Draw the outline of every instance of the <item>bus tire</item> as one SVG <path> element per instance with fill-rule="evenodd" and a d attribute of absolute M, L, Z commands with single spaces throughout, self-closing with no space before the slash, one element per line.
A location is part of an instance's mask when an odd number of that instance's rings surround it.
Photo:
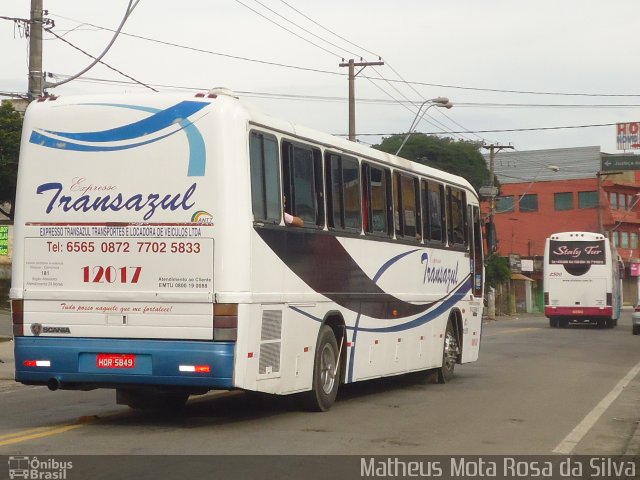
<path fill-rule="evenodd" d="M 438 383 L 443 384 L 447 383 L 453 378 L 455 365 L 457 362 L 458 356 L 460 352 L 459 350 L 458 341 L 450 318 L 445 331 L 442 361 L 442 365 L 438 370 Z"/>
<path fill-rule="evenodd" d="M 339 384 L 339 377 L 337 372 L 338 352 L 339 352 L 335 335 L 332 329 L 328 325 L 323 325 L 319 332 L 314 359 L 314 366 L 311 391 L 304 393 L 302 399 L 303 406 L 308 410 L 321 412 L 329 410 L 333 404 L 336 398 Z"/>
<path fill-rule="evenodd" d="M 550 327 L 553 328 L 558 328 L 559 324 L 559 322 L 557 318 L 550 318 L 549 321 Z"/>
<path fill-rule="evenodd" d="M 639 335 L 640 333 L 640 325 L 633 325 L 632 330 L 632 334 L 635 335 Z"/>

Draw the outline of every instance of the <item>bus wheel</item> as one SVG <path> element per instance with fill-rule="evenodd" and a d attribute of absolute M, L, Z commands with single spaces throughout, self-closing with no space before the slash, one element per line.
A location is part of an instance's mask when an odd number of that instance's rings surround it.
<path fill-rule="evenodd" d="M 557 328 L 559 324 L 558 319 L 556 318 L 551 318 L 549 319 L 550 327 L 553 328 Z"/>
<path fill-rule="evenodd" d="M 640 325 L 633 325 L 632 330 L 632 334 L 635 335 L 639 335 L 640 333 Z"/>
<path fill-rule="evenodd" d="M 337 371 L 338 353 L 338 348 L 336 339 L 333 331 L 328 325 L 323 325 L 320 330 L 314 358 L 314 367 L 312 383 L 312 390 L 303 394 L 303 404 L 308 410 L 315 411 L 326 411 L 330 409 L 336 398 L 339 384 L 339 379 Z"/>
<path fill-rule="evenodd" d="M 460 352 L 458 342 L 450 319 L 447 324 L 444 341 L 442 366 L 438 370 L 438 383 L 443 384 L 448 382 L 453 378 L 455 365 L 457 361 Z"/>

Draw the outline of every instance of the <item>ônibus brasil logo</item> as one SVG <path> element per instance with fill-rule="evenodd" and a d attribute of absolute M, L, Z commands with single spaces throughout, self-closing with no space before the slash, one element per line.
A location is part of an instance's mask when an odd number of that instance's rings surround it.
<path fill-rule="evenodd" d="M 47 458 L 46 460 L 38 459 L 38 457 L 18 456 L 9 456 L 8 460 L 9 478 L 13 480 L 17 478 L 39 480 L 67 480 L 67 472 L 73 468 L 73 463 L 70 461 L 61 461 L 51 458 Z"/>

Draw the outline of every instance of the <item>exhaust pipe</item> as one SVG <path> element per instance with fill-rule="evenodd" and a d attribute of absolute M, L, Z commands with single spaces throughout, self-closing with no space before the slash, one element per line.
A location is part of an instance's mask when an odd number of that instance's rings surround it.
<path fill-rule="evenodd" d="M 47 386 L 50 391 L 55 391 L 59 389 L 60 387 L 60 383 L 58 379 L 54 378 L 50 378 L 47 383 Z"/>

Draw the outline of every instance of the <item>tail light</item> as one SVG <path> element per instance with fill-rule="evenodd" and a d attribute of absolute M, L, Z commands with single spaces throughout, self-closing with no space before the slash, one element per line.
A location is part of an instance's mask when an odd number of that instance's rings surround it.
<path fill-rule="evenodd" d="M 607 293 L 606 296 L 606 302 L 607 306 L 612 306 L 612 293 Z"/>
<path fill-rule="evenodd" d="M 214 304 L 213 333 L 213 337 L 214 341 L 236 341 L 237 337 L 238 311 L 238 304 Z"/>
<path fill-rule="evenodd" d="M 24 300 L 12 300 L 11 305 L 11 309 L 13 329 L 13 333 L 14 337 L 23 336 L 24 334 Z"/>

